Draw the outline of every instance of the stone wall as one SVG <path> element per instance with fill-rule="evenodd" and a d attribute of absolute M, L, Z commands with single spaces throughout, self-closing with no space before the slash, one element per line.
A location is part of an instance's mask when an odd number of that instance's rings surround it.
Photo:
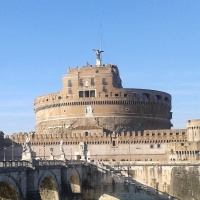
<path fill-rule="evenodd" d="M 122 88 L 120 76 L 116 65 L 107 65 L 102 67 L 92 66 L 94 67 L 88 66 L 80 68 L 69 69 L 67 75 L 63 76 L 63 89 L 59 92 L 41 96 L 35 99 L 34 104 L 34 108 L 36 116 L 36 133 L 38 134 L 49 133 L 51 127 L 58 127 L 73 128 L 80 125 L 85 118 L 93 118 L 94 122 L 93 125 L 97 125 L 103 128 L 108 132 L 117 131 L 139 131 L 154 129 L 170 129 L 172 125 L 170 121 L 172 117 L 171 108 L 171 95 L 161 91 L 142 89 L 126 89 Z"/>

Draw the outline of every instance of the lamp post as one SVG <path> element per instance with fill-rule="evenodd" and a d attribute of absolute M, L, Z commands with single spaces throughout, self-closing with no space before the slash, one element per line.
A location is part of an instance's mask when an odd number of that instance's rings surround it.
<path fill-rule="evenodd" d="M 5 155 L 6 147 L 4 147 L 4 162 L 5 160 Z"/>
<path fill-rule="evenodd" d="M 39 159 L 40 157 L 40 148 L 39 150 Z"/>
<path fill-rule="evenodd" d="M 45 159 L 45 142 L 44 144 L 44 161 Z"/>
<path fill-rule="evenodd" d="M 130 140 L 128 140 L 129 148 L 129 161 L 131 161 L 131 157 L 130 148 Z"/>
<path fill-rule="evenodd" d="M 96 163 L 97 161 L 97 155 L 99 154 L 96 154 Z"/>
<path fill-rule="evenodd" d="M 12 140 L 12 145 L 11 146 L 12 150 L 11 153 L 12 151 L 12 156 L 11 160 L 13 161 L 13 149 L 14 145 Z"/>

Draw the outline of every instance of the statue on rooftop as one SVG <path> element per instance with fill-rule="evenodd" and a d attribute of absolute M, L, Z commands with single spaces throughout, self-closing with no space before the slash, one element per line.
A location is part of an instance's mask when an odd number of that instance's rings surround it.
<path fill-rule="evenodd" d="M 98 50 L 94 49 L 93 49 L 95 52 L 98 60 L 99 59 L 100 61 L 100 56 L 102 52 L 105 52 L 100 50 L 96 49 Z"/>

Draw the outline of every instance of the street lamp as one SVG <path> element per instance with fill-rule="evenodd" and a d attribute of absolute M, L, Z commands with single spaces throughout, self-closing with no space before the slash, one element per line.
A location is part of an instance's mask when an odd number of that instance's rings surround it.
<path fill-rule="evenodd" d="M 129 161 L 131 161 L 131 157 L 130 148 L 130 140 L 128 140 L 129 148 Z"/>
<path fill-rule="evenodd" d="M 4 147 L 4 162 L 5 160 L 5 155 L 6 147 Z"/>
<path fill-rule="evenodd" d="M 72 160 L 72 148 L 70 148 L 71 156 L 71 162 Z"/>
<path fill-rule="evenodd" d="M 44 161 L 45 159 L 45 142 L 44 144 Z"/>
<path fill-rule="evenodd" d="M 39 149 L 39 159 L 40 157 L 40 150 L 42 149 Z"/>
<path fill-rule="evenodd" d="M 12 152 L 12 158 L 11 158 L 13 162 L 13 149 L 14 145 L 12 140 L 12 146 L 11 144 Z"/>

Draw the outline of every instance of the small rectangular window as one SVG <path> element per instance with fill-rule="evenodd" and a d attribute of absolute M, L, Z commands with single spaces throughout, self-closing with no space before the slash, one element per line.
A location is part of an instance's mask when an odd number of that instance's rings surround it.
<path fill-rule="evenodd" d="M 142 94 L 142 99 L 144 100 L 148 100 L 150 96 L 149 94 L 145 93 Z"/>
<path fill-rule="evenodd" d="M 83 95 L 83 91 L 79 91 L 79 98 L 85 97 Z"/>
<path fill-rule="evenodd" d="M 156 95 L 157 100 L 160 101 L 162 100 L 162 96 L 160 95 Z"/>
<path fill-rule="evenodd" d="M 91 84 L 93 87 L 94 83 L 94 78 L 91 78 Z"/>
<path fill-rule="evenodd" d="M 159 144 L 157 144 L 157 148 L 161 148 L 161 145 Z"/>
<path fill-rule="evenodd" d="M 83 86 L 83 79 L 79 79 L 79 86 Z"/>
<path fill-rule="evenodd" d="M 106 86 L 103 86 L 103 90 L 102 88 L 103 92 L 107 92 L 107 90 Z"/>
<path fill-rule="evenodd" d="M 137 98 L 137 93 L 132 93 L 132 96 L 134 99 Z"/>
<path fill-rule="evenodd" d="M 85 97 L 89 97 L 89 91 L 85 91 Z"/>
<path fill-rule="evenodd" d="M 106 79 L 107 78 L 102 78 L 102 84 L 105 85 L 107 84 Z"/>
<path fill-rule="evenodd" d="M 127 97 L 129 95 L 125 94 L 124 93 L 124 97 Z"/>
<path fill-rule="evenodd" d="M 153 143 L 152 145 L 151 143 L 150 148 L 154 148 Z"/>
<path fill-rule="evenodd" d="M 72 92 L 71 88 L 68 88 L 68 94 L 71 94 Z"/>
<path fill-rule="evenodd" d="M 165 101 L 168 102 L 169 102 L 169 98 L 167 97 L 165 97 Z"/>
<path fill-rule="evenodd" d="M 72 87 L 72 81 L 70 80 L 68 80 L 68 87 Z"/>
<path fill-rule="evenodd" d="M 90 97 L 95 97 L 95 90 L 90 90 Z"/>

